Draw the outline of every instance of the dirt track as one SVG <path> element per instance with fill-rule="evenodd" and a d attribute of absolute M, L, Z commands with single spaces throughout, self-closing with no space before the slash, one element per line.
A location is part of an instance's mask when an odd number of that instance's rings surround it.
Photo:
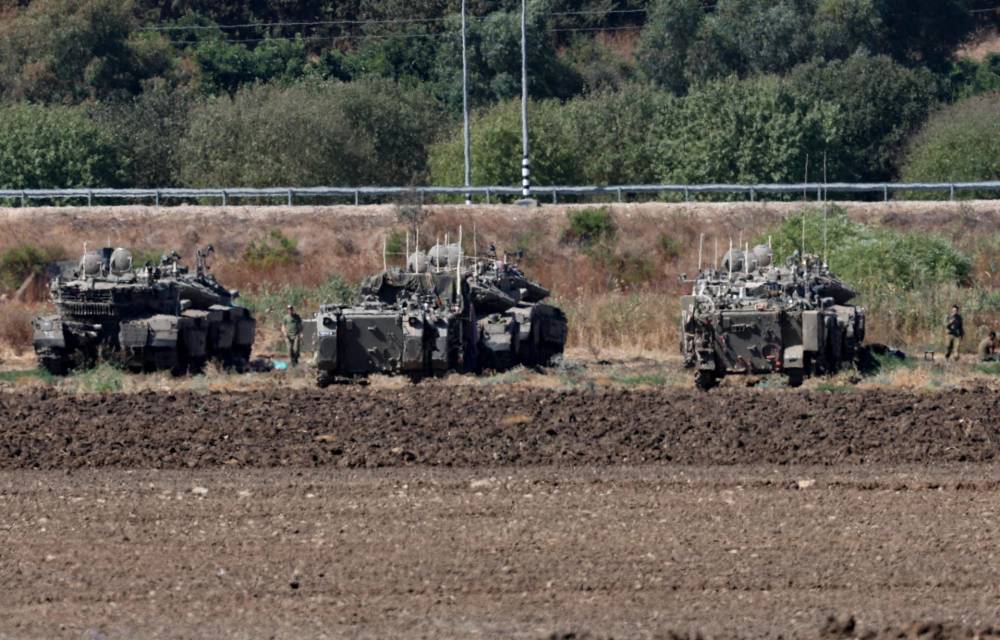
<path fill-rule="evenodd" d="M 750 392 L 561 392 L 513 387 L 453 387 L 431 384 L 395 390 L 341 389 L 220 395 L 0 396 L 0 638 L 311 638 L 315 637 L 544 638 L 557 633 L 591 634 L 593 638 L 669 637 L 671 631 L 717 637 L 858 637 L 863 629 L 909 631 L 912 637 L 958 638 L 1000 623 L 1000 460 L 1000 421 L 992 392 L 969 391 L 950 394 Z"/>
<path fill-rule="evenodd" d="M 434 383 L 391 390 L 351 387 L 312 391 L 277 390 L 261 393 L 213 394 L 146 393 L 79 397 L 49 394 L 0 394 L 0 468 L 70 469 L 83 467 L 182 468 L 309 466 L 372 467 L 409 465 L 474 467 L 485 466 L 640 464 L 649 462 L 683 464 L 881 464 L 992 461 L 1000 454 L 1000 396 L 987 390 L 935 394 L 906 392 L 798 393 L 753 390 L 712 392 L 595 390 L 563 391 L 514 387 L 452 387 Z"/>

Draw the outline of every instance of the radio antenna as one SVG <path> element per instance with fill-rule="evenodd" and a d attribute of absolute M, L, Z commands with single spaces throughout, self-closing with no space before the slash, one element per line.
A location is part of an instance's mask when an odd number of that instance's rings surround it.
<path fill-rule="evenodd" d="M 700 273 L 702 270 L 702 265 L 703 249 L 704 233 L 701 233 L 699 240 L 698 265 L 698 272 Z"/>
<path fill-rule="evenodd" d="M 718 241 L 717 237 L 714 237 L 714 262 L 713 267 L 716 272 L 718 271 Z"/>
<path fill-rule="evenodd" d="M 827 238 L 828 216 L 827 171 L 827 155 L 824 151 L 823 160 L 823 265 L 828 267 L 828 243 Z"/>
<path fill-rule="evenodd" d="M 729 250 L 727 263 L 728 269 L 728 274 L 731 280 L 733 265 L 732 266 L 733 259 L 733 244 L 731 236 L 729 239 Z"/>
<path fill-rule="evenodd" d="M 806 154 L 805 163 L 805 167 L 803 187 L 803 201 L 808 201 L 808 186 L 809 164 L 809 154 Z"/>
<path fill-rule="evenodd" d="M 804 268 L 806 261 L 806 211 L 803 207 L 802 214 L 801 243 L 801 263 Z"/>

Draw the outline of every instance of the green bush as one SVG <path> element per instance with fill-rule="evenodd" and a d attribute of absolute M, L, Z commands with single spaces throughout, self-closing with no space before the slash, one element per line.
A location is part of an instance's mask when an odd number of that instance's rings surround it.
<path fill-rule="evenodd" d="M 935 98 L 935 82 L 929 71 L 906 68 L 885 56 L 872 57 L 864 54 L 858 54 L 841 61 L 810 63 L 796 68 L 790 76 L 790 89 L 811 104 L 834 104 L 838 106 L 833 123 L 838 143 L 828 148 L 828 176 L 831 181 L 882 181 L 894 179 L 898 170 L 897 163 L 906 141 L 925 121 Z M 813 151 L 813 176 L 821 178 L 820 148 Z"/>
<path fill-rule="evenodd" d="M 44 274 L 48 264 L 65 258 L 65 253 L 61 248 L 49 247 L 42 247 L 26 244 L 22 244 L 3 251 L 0 255 L 0 289 L 13 290 L 20 286 L 32 273 L 39 274 Z"/>
<path fill-rule="evenodd" d="M 30 3 L 25 9 L 0 18 L 0 92 L 6 99 L 48 103 L 71 103 L 137 93 L 143 80 L 165 71 L 161 60 L 142 54 L 149 51 L 148 42 L 130 37 L 136 25 L 130 3 L 113 0 L 42 0 Z"/>
<path fill-rule="evenodd" d="M 125 160 L 127 171 L 124 181 L 131 187 L 168 187 L 180 184 L 179 152 L 182 138 L 186 133 L 194 97 L 191 92 L 181 87 L 173 87 L 162 83 L 150 87 L 138 96 L 124 100 L 96 104 L 90 108 L 92 118 L 113 143 L 119 156 Z"/>
<path fill-rule="evenodd" d="M 934 235 L 906 234 L 883 228 L 873 228 L 850 220 L 842 208 L 831 205 L 826 215 L 826 238 L 824 250 L 824 212 L 818 208 L 806 208 L 800 214 L 790 217 L 770 233 L 776 258 L 783 259 L 802 247 L 803 216 L 805 220 L 805 252 L 826 257 L 831 269 L 846 282 L 867 297 L 879 295 L 894 295 L 940 285 L 968 285 L 972 267 L 970 259 L 954 248 L 948 240 Z M 767 242 L 763 236 L 758 242 Z"/>
<path fill-rule="evenodd" d="M 693 184 L 719 182 L 747 183 L 770 182 L 801 182 L 807 154 L 815 158 L 818 150 L 834 147 L 838 142 L 836 107 L 826 102 L 813 102 L 798 95 L 783 81 L 775 77 L 766 76 L 744 81 L 729 79 L 704 85 L 689 93 L 684 99 L 669 103 L 657 111 L 657 118 L 645 128 L 657 143 L 652 165 L 659 180 L 666 183 Z"/>
<path fill-rule="evenodd" d="M 685 248 L 683 243 L 670 235 L 661 232 L 657 238 L 656 247 L 657 251 L 664 260 L 671 261 L 675 261 L 680 258 Z"/>
<path fill-rule="evenodd" d="M 18 105 L 0 108 L 0 188 L 19 189 L 91 187 L 112 187 L 120 185 L 124 175 L 123 164 L 110 137 L 89 120 L 81 109 L 68 107 L 47 107 L 36 105 Z"/>
<path fill-rule="evenodd" d="M 190 127 L 180 146 L 181 181 L 190 186 L 271 186 L 280 185 L 317 186 L 403 185 L 423 182 L 426 171 L 428 141 L 433 140 L 442 124 L 447 122 L 438 104 L 423 91 L 407 89 L 388 81 L 363 80 L 350 83 L 305 81 L 288 86 L 277 84 L 259 85 L 239 90 L 234 97 L 215 98 L 193 108 Z"/>
<path fill-rule="evenodd" d="M 271 230 L 268 234 L 261 238 L 250 242 L 244 251 L 243 258 L 246 263 L 253 268 L 260 269 L 268 269 L 297 263 L 301 257 L 296 239 L 286 236 L 279 229 Z"/>
<path fill-rule="evenodd" d="M 610 241 L 615 238 L 617 231 L 613 216 L 606 207 L 573 210 L 567 213 L 569 225 L 563 232 L 562 237 L 563 242 L 574 243 L 585 247 L 589 247 L 601 242 Z"/>
<path fill-rule="evenodd" d="M 357 288 L 349 284 L 339 276 L 333 275 L 324 283 L 318 287 L 284 286 L 273 288 L 265 288 L 254 292 L 243 294 L 241 298 L 242 303 L 257 314 L 271 314 L 273 320 L 277 320 L 284 312 L 287 305 L 291 304 L 301 313 L 317 308 L 322 304 L 348 304 L 355 296 Z"/>
<path fill-rule="evenodd" d="M 71 381 L 77 384 L 77 389 L 85 393 L 102 394 L 114 393 L 122 390 L 125 379 L 125 373 L 120 369 L 106 363 L 102 363 L 93 368 L 81 371 L 73 376 Z"/>
<path fill-rule="evenodd" d="M 521 181 L 521 164 L 522 154 L 520 101 L 515 100 L 498 105 L 474 117 L 471 129 L 472 153 L 472 185 L 519 185 Z M 531 147 L 531 176 L 534 185 L 580 184 L 582 179 L 578 155 L 578 144 L 572 134 L 572 129 L 561 104 L 555 101 L 529 102 L 529 139 Z M 464 155 L 461 129 L 457 128 L 449 139 L 431 147 L 429 159 L 432 183 L 437 185 L 461 186 L 464 182 Z"/>
<path fill-rule="evenodd" d="M 911 142 L 902 172 L 903 180 L 909 182 L 946 182 L 996 180 L 1000 174 L 1000 91 L 991 94 L 970 98 L 949 106 L 934 114 Z M 957 192 L 957 197 L 968 198 L 997 197 L 997 192 Z M 947 193 L 927 193 L 920 196 L 947 198 Z"/>

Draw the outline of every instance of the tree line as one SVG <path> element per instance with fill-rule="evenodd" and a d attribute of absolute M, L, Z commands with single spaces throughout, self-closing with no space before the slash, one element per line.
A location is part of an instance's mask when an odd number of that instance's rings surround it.
<path fill-rule="evenodd" d="M 0 0 L 0 187 L 361 185 L 460 184 L 462 180 L 460 49 L 458 6 L 453 0 L 234 3 L 197 0 L 160 3 L 105 0 Z M 831 180 L 877 181 L 899 178 L 965 180 L 997 177 L 996 91 L 1000 90 L 1000 54 L 978 62 L 955 55 L 962 42 L 1000 23 L 993 0 L 531 0 L 527 5 L 534 176 L 536 184 L 675 182 L 800 182 L 807 159 L 826 155 Z M 507 0 L 469 1 L 468 41 L 473 119 L 473 181 L 478 184 L 517 184 L 519 177 L 520 3 Z"/>

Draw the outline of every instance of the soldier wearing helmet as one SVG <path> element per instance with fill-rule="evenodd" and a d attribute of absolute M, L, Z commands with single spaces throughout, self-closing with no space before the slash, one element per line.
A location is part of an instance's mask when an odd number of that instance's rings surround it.
<path fill-rule="evenodd" d="M 289 304 L 286 308 L 287 312 L 282 321 L 281 331 L 287 341 L 288 347 L 288 354 L 291 366 L 295 367 L 298 365 L 301 347 L 302 321 L 301 317 L 296 313 L 293 305 Z"/>
<path fill-rule="evenodd" d="M 955 360 L 959 360 L 959 355 L 961 342 L 964 337 L 964 325 L 959 306 L 956 303 L 952 308 L 945 325 L 947 337 L 946 360 L 951 359 L 953 355 Z"/>

